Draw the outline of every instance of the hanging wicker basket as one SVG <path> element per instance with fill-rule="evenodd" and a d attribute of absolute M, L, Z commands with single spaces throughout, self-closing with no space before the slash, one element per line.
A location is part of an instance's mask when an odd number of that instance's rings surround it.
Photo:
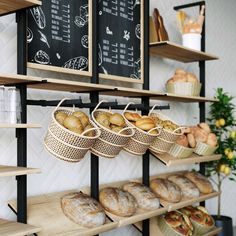
<path fill-rule="evenodd" d="M 111 110 L 99 109 L 98 109 L 101 104 L 106 101 L 101 101 L 96 107 L 92 113 L 91 116 L 94 123 L 99 127 L 101 131 L 101 135 L 96 141 L 91 150 L 92 153 L 101 157 L 110 158 L 115 158 L 135 133 L 135 130 L 131 127 L 129 127 L 126 123 L 126 126 L 121 131 L 117 133 L 103 126 L 99 123 L 97 122 L 96 118 L 100 113 L 104 113 L 104 112 L 112 114 Z"/>
<path fill-rule="evenodd" d="M 65 101 L 70 99 L 64 98 L 66 99 L 61 100 L 55 109 L 52 114 L 52 119 L 47 132 L 46 136 L 44 140 L 44 144 L 47 151 L 54 156 L 62 160 L 70 162 L 78 162 L 84 157 L 87 152 L 94 144 L 97 139 L 101 134 L 101 132 L 97 126 L 90 120 L 89 121 L 93 128 L 87 130 L 80 135 L 69 130 L 60 124 L 58 122 L 55 118 L 55 115 L 59 112 L 63 112 L 70 116 L 71 114 L 80 109 L 71 108 L 73 109 L 67 108 L 60 108 L 61 104 Z M 93 131 L 94 135 L 93 137 L 85 136 L 86 133 Z"/>
<path fill-rule="evenodd" d="M 144 131 L 137 127 L 126 119 L 124 115 L 124 117 L 128 125 L 136 130 L 134 135 L 125 146 L 124 149 L 126 151 L 134 155 L 138 155 L 139 156 L 144 154 L 147 150 L 151 144 L 157 137 L 159 134 L 159 132 L 156 133 L 158 134 L 151 134 L 150 132 L 154 130 L 160 131 L 158 130 L 160 129 L 156 127 L 148 131 L 149 132 Z M 123 114 L 126 112 L 135 113 L 137 112 L 129 111 L 128 112 L 128 108 L 131 104 L 135 104 L 133 103 L 128 103 L 123 112 Z"/>

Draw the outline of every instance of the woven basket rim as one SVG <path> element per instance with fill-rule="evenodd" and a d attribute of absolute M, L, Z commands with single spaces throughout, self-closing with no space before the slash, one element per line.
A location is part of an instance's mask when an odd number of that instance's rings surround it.
<path fill-rule="evenodd" d="M 145 153 L 140 153 L 134 152 L 124 147 L 123 150 L 129 153 L 130 154 L 137 156 L 139 156 L 140 154 L 140 156 L 144 154 Z"/>
<path fill-rule="evenodd" d="M 133 137 L 129 138 L 134 141 L 143 145 L 151 145 L 153 143 L 145 143 L 135 139 Z"/>
<path fill-rule="evenodd" d="M 199 142 L 198 141 L 196 146 L 197 148 L 197 145 L 201 145 L 205 147 L 211 149 L 209 148 L 214 149 L 216 149 L 220 146 L 218 145 L 214 147 L 211 146 L 205 143 Z"/>
<path fill-rule="evenodd" d="M 176 142 L 166 140 L 160 137 L 158 137 L 156 138 L 162 141 L 170 144 L 174 144 Z"/>
<path fill-rule="evenodd" d="M 113 131 L 108 129 L 97 122 L 94 115 L 96 111 L 97 112 L 106 112 L 112 114 L 114 114 L 111 111 L 103 109 L 95 109 L 97 110 L 93 110 L 91 114 L 92 120 L 96 125 L 98 127 L 101 129 L 103 129 L 108 132 L 112 134 L 114 134 L 118 136 L 125 137 L 132 137 L 135 133 L 135 131 L 128 126 L 128 128 L 132 129 L 131 130 L 131 134 L 128 135 L 127 133 L 127 135 L 119 133 L 117 133 Z M 124 114 L 120 114 L 124 117 L 122 118 L 126 118 L 122 115 Z M 126 124 L 127 126 L 127 123 Z"/>
<path fill-rule="evenodd" d="M 52 117 L 53 121 L 57 124 L 56 125 L 60 127 L 63 131 L 76 136 L 77 137 L 84 138 L 89 140 L 90 139 L 96 139 L 101 135 L 101 131 L 100 130 L 96 125 L 89 117 L 88 115 L 89 121 L 94 127 L 95 128 L 97 128 L 98 133 L 97 135 L 92 137 L 88 136 L 83 136 L 85 135 L 78 134 L 67 129 L 62 125 L 55 119 L 55 114 L 56 112 L 65 110 L 71 112 L 72 112 L 72 109 L 66 108 L 59 107 L 58 109 L 53 111 L 52 113 Z M 77 108 L 77 109 L 75 107 L 74 111 L 76 110 L 80 111 L 78 110 L 81 110 Z"/>
<path fill-rule="evenodd" d="M 111 155 L 113 156 L 109 155 L 111 156 L 102 153 L 96 150 L 92 147 L 90 150 L 90 152 L 96 155 L 99 155 L 99 157 L 108 158 L 114 158 L 118 155 Z"/>
<path fill-rule="evenodd" d="M 149 150 L 155 153 L 159 154 L 163 154 L 167 152 L 166 150 L 159 149 L 157 148 L 149 147 Z"/>

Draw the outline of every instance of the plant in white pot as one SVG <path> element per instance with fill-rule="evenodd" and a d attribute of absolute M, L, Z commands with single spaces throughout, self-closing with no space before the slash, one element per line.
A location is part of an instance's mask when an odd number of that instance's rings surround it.
<path fill-rule="evenodd" d="M 222 88 L 218 88 L 216 94 L 216 98 L 218 101 L 213 103 L 210 105 L 209 118 L 208 120 L 210 124 L 212 131 L 217 135 L 219 147 L 216 152 L 217 153 L 222 155 L 221 159 L 217 161 L 210 162 L 206 164 L 206 174 L 215 182 L 217 186 L 219 191 L 223 194 L 222 189 L 222 183 L 226 180 L 236 181 L 236 154 L 235 156 L 236 148 L 236 131 L 234 130 L 236 125 L 236 121 L 234 117 L 235 107 L 232 101 L 233 97 L 224 92 Z M 221 236 L 233 236 L 232 222 L 231 218 L 227 216 L 223 216 L 221 213 L 222 200 L 221 195 L 218 198 L 218 208 L 217 215 L 214 216 L 217 226 L 223 227 L 222 233 L 218 234 Z"/>

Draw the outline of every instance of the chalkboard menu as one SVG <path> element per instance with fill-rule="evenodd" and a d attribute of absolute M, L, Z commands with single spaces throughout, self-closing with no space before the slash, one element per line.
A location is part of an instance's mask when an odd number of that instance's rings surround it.
<path fill-rule="evenodd" d="M 84 75 L 89 75 L 90 70 L 89 63 L 89 58 L 91 58 L 89 47 L 89 32 L 90 24 L 89 18 L 90 14 L 89 8 L 91 0 L 42 0 L 42 6 L 36 7 L 28 11 L 28 25 L 27 32 L 28 54 L 28 66 L 30 67 L 49 70 L 54 70 L 60 72 L 76 73 Z"/>
<path fill-rule="evenodd" d="M 99 70 L 101 78 L 121 80 L 127 80 L 133 79 L 134 82 L 142 81 L 142 60 L 141 50 L 143 42 L 141 30 L 142 28 L 141 11 L 143 3 L 143 0 L 99 0 Z"/>

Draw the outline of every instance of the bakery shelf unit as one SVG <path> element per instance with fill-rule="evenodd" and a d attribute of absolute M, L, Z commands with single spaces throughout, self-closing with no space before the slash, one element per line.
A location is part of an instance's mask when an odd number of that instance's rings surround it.
<path fill-rule="evenodd" d="M 30 174 L 34 174 L 41 173 L 41 170 L 36 168 L 32 168 L 20 167 L 10 166 L 0 165 L 0 177 L 18 176 L 23 175 Z"/>
<path fill-rule="evenodd" d="M 0 3 L 0 16 L 16 12 L 17 11 L 26 8 L 32 7 L 37 5 L 41 5 L 42 3 L 41 1 L 37 0 L 1 0 Z"/>
<path fill-rule="evenodd" d="M 18 124 L 20 123 L 14 124 L 10 124 L 0 123 L 0 128 L 16 128 L 20 129 L 29 128 L 41 128 L 41 125 L 37 124 Z"/>

